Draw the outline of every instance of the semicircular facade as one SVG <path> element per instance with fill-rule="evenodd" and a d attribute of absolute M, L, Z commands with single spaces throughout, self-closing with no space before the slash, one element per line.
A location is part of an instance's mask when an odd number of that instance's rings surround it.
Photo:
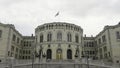
<path fill-rule="evenodd" d="M 79 58 L 81 57 L 82 45 L 82 41 L 83 31 L 81 27 L 73 24 L 61 22 L 52 22 L 54 23 L 49 23 L 38 26 L 35 30 L 36 42 L 36 51 L 39 55 L 38 54 L 40 60 L 41 59 L 45 58 L 46 60 L 50 59 L 48 60 L 73 60 L 79 57 Z"/>

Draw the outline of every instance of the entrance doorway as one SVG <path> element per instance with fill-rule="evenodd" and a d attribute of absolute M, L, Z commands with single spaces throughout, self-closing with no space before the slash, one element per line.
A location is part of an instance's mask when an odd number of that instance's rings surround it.
<path fill-rule="evenodd" d="M 57 49 L 56 54 L 56 59 L 61 60 L 62 58 L 62 49 Z"/>

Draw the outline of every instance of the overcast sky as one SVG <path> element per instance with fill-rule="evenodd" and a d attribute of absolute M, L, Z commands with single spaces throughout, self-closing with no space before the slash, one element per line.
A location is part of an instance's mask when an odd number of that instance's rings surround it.
<path fill-rule="evenodd" d="M 87 36 L 91 36 L 91 35 L 95 36 L 96 35 L 101 31 L 102 31 L 105 25 L 117 25 L 120 20 L 120 0 L 0 0 L 0 21 L 3 23 L 8 24 L 14 24 L 17 30 L 23 35 L 30 35 L 35 32 L 34 31 L 37 26 L 46 23 L 48 23 L 56 21 L 72 23 L 80 26 L 83 28 L 84 32 Z M 60 12 L 58 16 L 56 17 L 55 18 L 55 14 L 59 11 Z"/>

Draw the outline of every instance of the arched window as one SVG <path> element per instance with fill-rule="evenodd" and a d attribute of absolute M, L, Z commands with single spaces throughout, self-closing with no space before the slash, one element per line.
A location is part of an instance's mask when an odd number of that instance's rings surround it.
<path fill-rule="evenodd" d="M 41 34 L 40 37 L 40 42 L 43 42 L 43 34 Z"/>
<path fill-rule="evenodd" d="M 67 51 L 67 59 L 72 59 L 72 51 L 73 50 L 69 49 Z"/>
<path fill-rule="evenodd" d="M 52 51 L 53 50 L 49 49 L 47 51 L 47 59 L 52 59 Z"/>
<path fill-rule="evenodd" d="M 63 33 L 59 32 L 57 34 L 57 39 L 58 41 L 62 41 L 62 34 Z"/>
<path fill-rule="evenodd" d="M 77 35 L 75 35 L 75 42 L 78 43 L 79 43 L 79 36 Z"/>
<path fill-rule="evenodd" d="M 67 36 L 67 41 L 70 42 L 72 41 L 72 38 L 71 33 L 68 33 Z"/>
<path fill-rule="evenodd" d="M 52 41 L 52 34 L 50 33 L 48 33 L 47 38 L 48 43 L 49 42 Z"/>

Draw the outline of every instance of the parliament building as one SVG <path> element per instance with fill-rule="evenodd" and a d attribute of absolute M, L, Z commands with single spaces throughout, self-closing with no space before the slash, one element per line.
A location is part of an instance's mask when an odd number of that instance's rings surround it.
<path fill-rule="evenodd" d="M 83 36 L 83 29 L 79 26 L 74 24 L 63 22 L 53 22 L 51 23 L 47 23 L 40 25 L 35 28 L 35 34 L 30 36 L 24 36 L 16 30 L 14 25 L 12 24 L 6 24 L 0 23 L 0 62 L 2 62 L 11 57 L 18 60 L 29 60 L 33 58 L 39 61 L 43 60 L 47 62 L 54 61 L 61 61 L 59 60 L 66 61 L 73 61 L 78 60 L 79 62 L 82 58 L 86 57 L 92 60 L 102 60 L 106 62 L 120 63 L 120 23 L 110 26 L 108 25 L 103 28 L 103 30 L 94 37 L 93 36 L 89 37 L 86 37 L 86 35 Z"/>

